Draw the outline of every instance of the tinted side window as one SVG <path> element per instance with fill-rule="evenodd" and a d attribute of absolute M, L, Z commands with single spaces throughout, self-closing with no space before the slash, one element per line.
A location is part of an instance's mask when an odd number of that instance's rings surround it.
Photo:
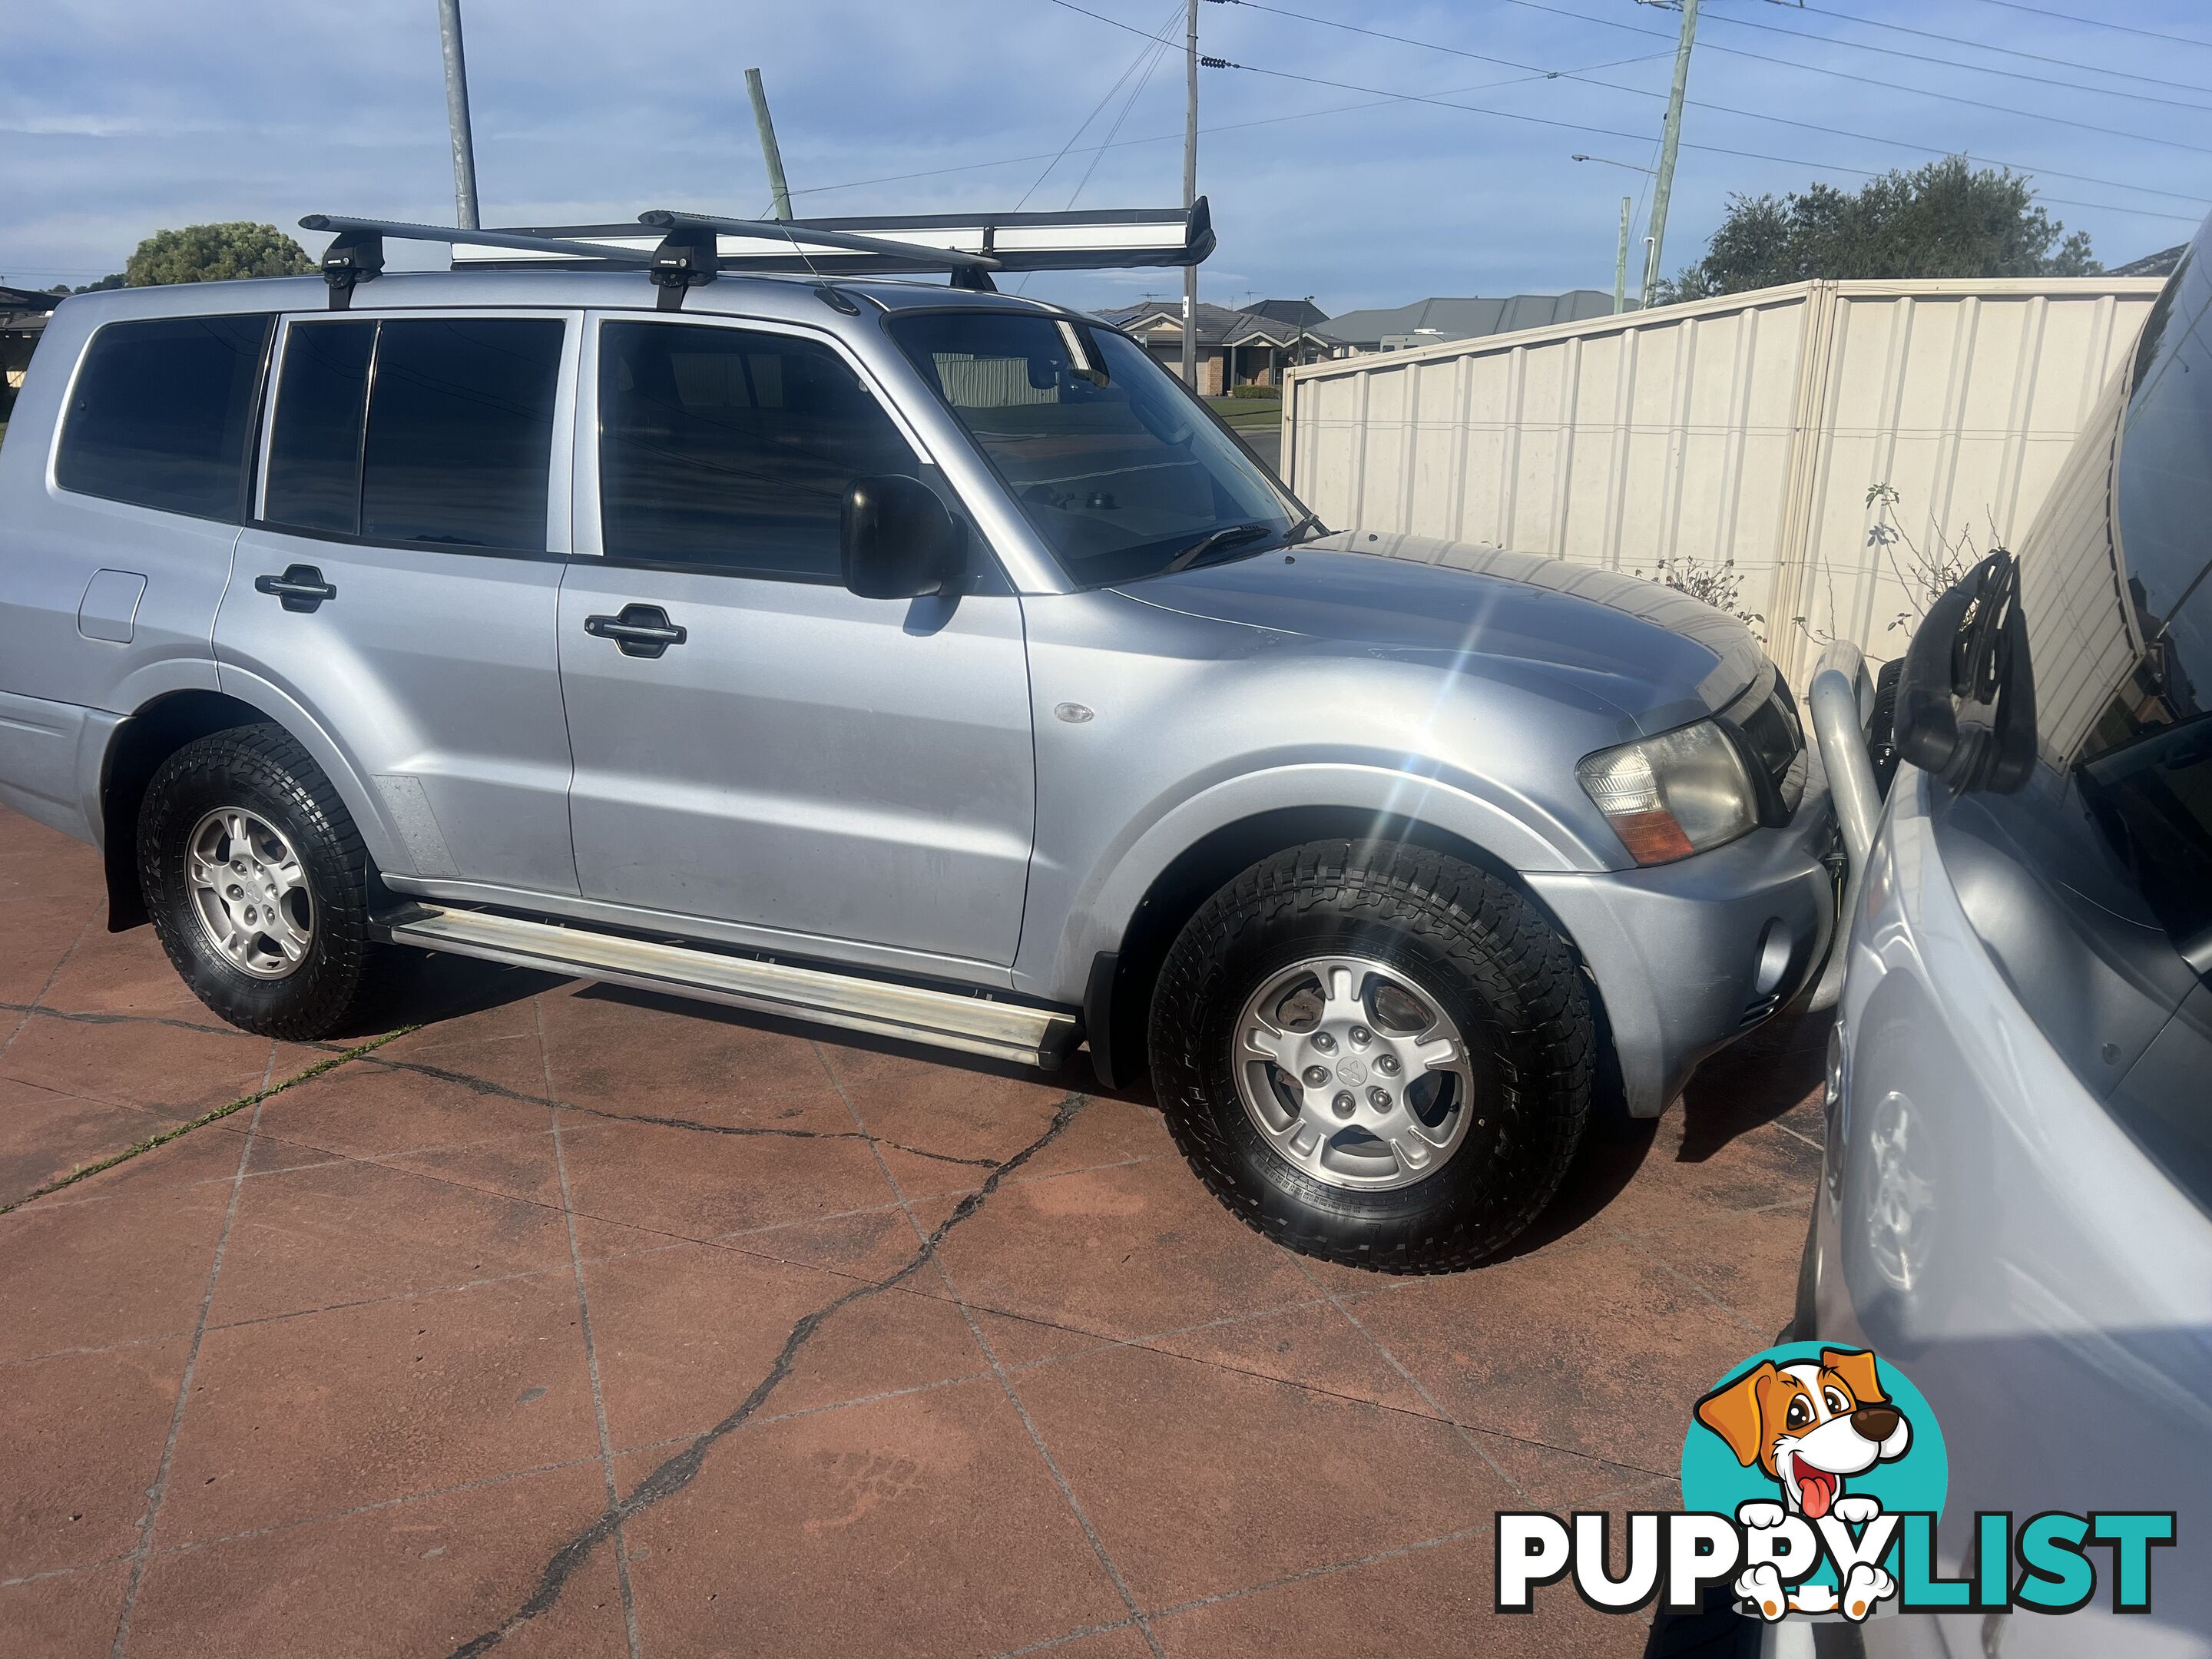
<path fill-rule="evenodd" d="M 599 380 L 603 536 L 607 557 L 712 565 L 737 572 L 799 580 L 836 580 L 840 574 L 840 516 L 844 490 L 854 477 L 884 473 L 918 474 L 917 459 L 880 404 L 833 350 L 811 340 L 709 325 L 611 322 L 603 326 Z"/>
<path fill-rule="evenodd" d="M 553 420 L 564 326 L 558 319 L 385 319 L 380 324 L 362 464 L 360 534 L 375 539 L 534 550 L 545 547 Z"/>
<path fill-rule="evenodd" d="M 359 531 L 362 428 L 370 362 L 379 325 L 365 321 L 293 323 L 287 334 L 272 421 L 263 516 L 271 523 L 351 534 Z"/>
<path fill-rule="evenodd" d="M 57 458 L 57 481 L 72 491 L 202 517 L 236 521 L 243 504 L 243 484 L 271 316 L 255 314 L 113 323 L 94 333 L 77 376 Z"/>

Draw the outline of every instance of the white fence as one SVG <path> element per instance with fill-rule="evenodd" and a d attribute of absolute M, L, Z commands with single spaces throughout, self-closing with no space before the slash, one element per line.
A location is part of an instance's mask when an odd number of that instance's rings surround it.
<path fill-rule="evenodd" d="M 1905 632 L 1892 624 L 1923 607 L 1911 547 L 2016 545 L 2161 285 L 2155 278 L 1813 283 L 1404 352 L 1331 361 L 1295 370 L 1285 386 L 1285 480 L 1332 526 L 1439 536 L 1653 574 L 1662 559 L 1711 570 L 1732 562 L 1741 597 L 1783 668 L 1802 686 L 1825 636 L 1851 638 L 1876 659 L 1900 654 Z M 1881 483 L 1897 492 L 1887 520 L 1868 491 Z"/>

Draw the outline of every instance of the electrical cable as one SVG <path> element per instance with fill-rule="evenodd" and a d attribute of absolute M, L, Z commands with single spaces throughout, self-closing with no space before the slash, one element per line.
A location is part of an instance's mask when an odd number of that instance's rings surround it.
<path fill-rule="evenodd" d="M 1048 153 L 1040 152 L 990 161 L 842 182 L 830 185 L 793 188 L 792 195 L 823 193 L 988 169 L 1048 159 Z M 1409 100 L 1395 94 L 1354 104 L 1201 127 L 1202 137 L 1334 115 L 1380 108 Z M 1184 135 L 1180 131 L 1121 141 L 1111 145 L 1079 148 L 1069 153 L 1082 154 L 1102 148 L 1125 148 L 1150 143 L 1182 141 Z M 1449 96 L 1525 83 L 1536 76 L 1516 76 L 1444 90 L 1437 95 Z M 1595 70 L 1668 59 L 1674 55 L 1671 52 L 1585 66 Z"/>
<path fill-rule="evenodd" d="M 1648 135 L 1516 112 L 1486 108 L 1413 94 L 1397 94 L 1405 101 L 1426 104 L 1520 122 L 1644 143 Z M 2054 177 L 2170 198 L 2203 207 L 2202 200 L 2175 191 L 2047 168 L 2039 168 L 1985 156 L 1981 161 L 2025 174 Z M 1874 178 L 1883 176 L 1879 171 L 1766 154 L 1680 139 L 1679 148 Z M 1204 58 L 1200 62 L 1212 68 L 1240 70 L 1272 77 L 1374 95 L 1381 90 L 1323 78 L 1262 68 L 1216 58 Z M 2194 222 L 2200 215 L 2181 215 L 2118 207 L 2108 204 L 2074 202 L 2068 204 Z M 1790 123 L 1832 135 L 1924 149 L 1929 148 L 1802 123 Z M 1960 152 L 1928 150 L 1944 155 Z"/>
<path fill-rule="evenodd" d="M 1778 30 L 1775 31 L 1853 49 L 1909 58 L 1934 67 L 1958 70 L 2081 92 L 2132 98 L 2188 109 L 2204 110 L 2208 106 L 2160 99 L 2015 71 L 1936 58 L 1825 36 L 1805 34 L 1802 31 Z M 1504 0 L 1508 3 L 1589 24 L 1668 40 L 1675 39 L 1675 33 L 1579 12 L 1539 0 Z M 1842 76 L 1842 72 L 1706 40 L 1699 43 L 1702 49 L 1817 73 Z M 2152 81 L 2153 84 L 2168 85 L 2180 90 L 2194 91 L 2212 95 L 2212 88 L 2194 84 Z M 2132 79 L 2146 79 L 2116 71 L 2099 71 Z M 1719 13 L 1701 14 L 1701 17 L 1718 17 Z"/>
<path fill-rule="evenodd" d="M 1808 15 L 1818 15 L 1838 21 L 1997 54 L 2177 89 L 2212 94 L 2212 87 L 2175 82 L 2100 66 L 1858 16 L 1833 9 L 1807 8 Z M 1701 14 L 1725 24 L 1894 56 L 1905 56 L 1949 67 L 1976 70 L 1982 66 L 1928 58 L 1924 54 L 1905 52 L 1717 13 Z M 2085 90 L 2095 90 L 2073 82 L 2059 82 Z M 1983 70 L 1989 73 L 2013 73 L 2008 71 Z"/>
<path fill-rule="evenodd" d="M 2037 112 L 2021 110 L 1936 91 L 1809 65 L 1796 65 L 1814 71 L 1903 93 L 1990 111 L 2012 118 L 2070 127 L 2106 136 L 2212 155 L 2212 148 Z M 1530 70 L 1539 67 L 1430 41 L 1426 41 L 1265 4 L 1262 0 L 1212 0 L 1213 3 L 1228 4 L 1435 52 Z M 1543 71 L 1550 78 L 1573 80 L 1586 84 L 1645 97 L 1665 99 L 1668 94 L 1591 79 L 1585 75 L 1571 71 Z M 1686 105 L 1796 125 L 1808 124 L 1690 99 Z M 2157 101 L 2212 115 L 2212 106 L 2147 99 L 2136 93 L 2109 93 L 2133 102 Z M 2084 92 L 2106 90 L 2083 87 Z"/>
<path fill-rule="evenodd" d="M 1123 24 L 1151 43 L 1127 66 L 1050 161 L 1017 204 L 1015 212 L 1023 208 L 1127 82 L 1137 72 L 1138 67 L 1167 43 L 1166 30 L 1184 7 L 1178 3 L 1157 32 L 1148 33 Z"/>
<path fill-rule="evenodd" d="M 1979 0 L 1983 3 L 2094 27 L 2097 27 L 2172 43 L 2212 50 L 2212 42 L 2171 34 L 2100 19 L 2088 18 L 2024 3 L 2022 0 Z"/>

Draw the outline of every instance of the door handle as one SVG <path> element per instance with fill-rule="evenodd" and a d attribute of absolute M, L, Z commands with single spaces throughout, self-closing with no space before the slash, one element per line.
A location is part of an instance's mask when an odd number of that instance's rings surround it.
<path fill-rule="evenodd" d="M 256 592 L 279 598 L 287 611 L 313 613 L 325 601 L 336 599 L 338 589 L 325 580 L 320 570 L 311 565 L 295 563 L 288 567 L 281 576 L 264 574 L 257 578 L 253 585 Z"/>
<path fill-rule="evenodd" d="M 688 629 L 672 622 L 660 606 L 633 603 L 626 605 L 617 616 L 595 615 L 586 617 L 583 629 L 589 635 L 614 640 L 624 655 L 649 659 L 659 659 L 669 646 L 683 644 L 688 638 Z"/>

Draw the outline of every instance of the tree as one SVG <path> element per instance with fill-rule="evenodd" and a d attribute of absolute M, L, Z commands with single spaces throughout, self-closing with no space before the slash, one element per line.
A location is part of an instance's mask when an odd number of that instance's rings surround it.
<path fill-rule="evenodd" d="M 1819 182 L 1801 194 L 1731 197 L 1728 213 L 1701 260 L 1662 287 L 1662 300 L 1694 299 L 1814 279 L 1902 279 L 2095 275 L 2101 271 L 2086 233 L 2069 234 L 2035 202 L 2028 179 L 2002 168 L 1973 168 L 1963 156 L 1954 156 L 1872 180 L 1854 195 Z"/>
<path fill-rule="evenodd" d="M 161 230 L 142 242 L 126 264 L 125 279 L 129 286 L 137 286 L 307 274 L 316 269 L 296 242 L 272 225 L 238 222 Z"/>

